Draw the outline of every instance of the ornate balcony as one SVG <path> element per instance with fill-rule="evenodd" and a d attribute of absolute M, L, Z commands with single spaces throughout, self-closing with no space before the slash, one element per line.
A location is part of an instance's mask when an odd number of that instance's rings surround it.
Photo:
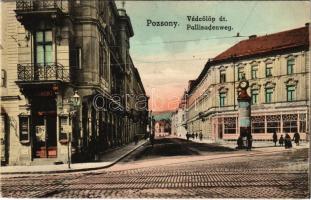
<path fill-rule="evenodd" d="M 62 65 L 55 63 L 51 63 L 43 65 L 44 64 L 32 64 L 28 63 L 30 64 L 18 64 L 17 67 L 17 82 L 20 83 L 30 83 L 55 82 L 69 82 L 70 80 L 70 76 L 69 69 L 65 69 Z"/>
<path fill-rule="evenodd" d="M 15 11 L 17 20 L 27 27 L 27 26 L 31 26 L 31 24 L 35 22 L 38 18 L 52 20 L 57 22 L 61 21 L 61 19 L 69 13 L 70 7 L 70 0 L 17 0 L 16 3 L 16 9 Z"/>
<path fill-rule="evenodd" d="M 50 9 L 58 9 L 63 10 L 63 1 L 61 0 L 39 0 L 41 1 L 35 0 L 17 0 L 16 3 L 16 10 L 19 11 L 36 11 Z"/>

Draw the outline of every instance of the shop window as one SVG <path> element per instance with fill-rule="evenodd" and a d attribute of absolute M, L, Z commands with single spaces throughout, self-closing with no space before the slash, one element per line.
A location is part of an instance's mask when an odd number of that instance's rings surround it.
<path fill-rule="evenodd" d="M 298 118 L 297 114 L 287 114 L 289 115 L 284 115 L 282 116 L 283 124 L 283 132 L 286 133 L 293 133 L 298 131 L 297 126 Z"/>
<path fill-rule="evenodd" d="M 265 73 L 266 77 L 271 77 L 272 75 L 272 63 L 267 63 L 266 66 Z"/>
<path fill-rule="evenodd" d="M 299 117 L 299 132 L 301 133 L 305 133 L 306 131 L 306 114 L 300 114 Z"/>
<path fill-rule="evenodd" d="M 251 123 L 252 133 L 265 133 L 265 116 L 255 116 L 251 117 Z"/>
<path fill-rule="evenodd" d="M 236 118 L 234 117 L 226 117 L 228 118 L 224 118 L 224 133 L 227 134 L 236 134 L 236 128 L 237 130 L 236 123 Z"/>
<path fill-rule="evenodd" d="M 287 101 L 290 101 L 288 102 L 293 101 L 295 100 L 295 86 L 287 86 Z"/>
<path fill-rule="evenodd" d="M 295 60 L 294 59 L 290 59 L 288 60 L 287 61 L 287 75 L 293 74 L 294 72 Z"/>
<path fill-rule="evenodd" d="M 278 132 L 276 133 L 280 132 L 281 128 L 280 130 L 280 126 L 281 116 L 279 115 L 268 115 L 266 116 L 267 126 L 267 133 L 271 133 Z"/>
<path fill-rule="evenodd" d="M 24 144 L 28 144 L 30 141 L 30 116 L 28 115 L 19 115 L 19 138 L 21 143 Z"/>
<path fill-rule="evenodd" d="M 258 89 L 252 89 L 251 92 L 251 101 L 252 105 L 258 104 L 258 96 L 259 92 Z"/>

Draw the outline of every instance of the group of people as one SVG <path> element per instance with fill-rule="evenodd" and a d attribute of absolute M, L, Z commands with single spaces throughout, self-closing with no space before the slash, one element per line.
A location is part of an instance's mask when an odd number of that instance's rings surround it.
<path fill-rule="evenodd" d="M 292 147 L 292 141 L 290 136 L 287 132 L 284 139 L 283 135 L 282 134 L 278 140 L 278 137 L 276 133 L 275 131 L 273 134 L 273 141 L 276 147 L 277 143 L 277 141 L 279 141 L 279 145 L 282 146 L 284 145 L 286 149 Z M 300 134 L 297 132 L 296 132 L 293 137 L 293 141 L 295 142 L 297 146 L 299 146 L 300 138 Z"/>
<path fill-rule="evenodd" d="M 199 134 L 197 133 L 194 134 L 194 133 L 191 134 L 187 132 L 186 135 L 187 140 L 189 141 L 190 137 L 194 139 L 197 139 L 199 136 L 200 141 L 202 141 L 203 137 L 203 135 L 201 131 Z"/>
<path fill-rule="evenodd" d="M 237 149 L 245 149 L 245 147 L 247 151 L 250 151 L 252 147 L 252 141 L 253 143 L 252 135 L 250 134 L 247 136 L 241 137 L 241 136 L 238 138 L 237 143 L 238 146 Z"/>

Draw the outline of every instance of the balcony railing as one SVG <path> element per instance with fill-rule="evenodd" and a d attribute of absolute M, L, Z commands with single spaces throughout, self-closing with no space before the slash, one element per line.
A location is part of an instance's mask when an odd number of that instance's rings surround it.
<path fill-rule="evenodd" d="M 25 64 L 18 64 L 17 67 L 17 75 L 18 81 L 39 81 L 54 80 L 58 80 L 66 82 L 70 82 L 70 76 L 69 69 L 63 69 L 65 68 L 61 65 L 57 63 L 41 64 L 34 64 L 29 63 Z"/>
<path fill-rule="evenodd" d="M 36 11 L 48 9 L 57 9 L 64 10 L 67 4 L 68 4 L 68 0 L 17 0 L 16 3 L 16 10 L 19 11 Z"/>

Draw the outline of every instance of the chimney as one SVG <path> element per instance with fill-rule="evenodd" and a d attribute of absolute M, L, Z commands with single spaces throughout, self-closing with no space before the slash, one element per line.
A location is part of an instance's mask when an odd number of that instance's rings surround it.
<path fill-rule="evenodd" d="M 251 35 L 250 34 L 249 39 L 253 39 L 257 37 L 257 35 Z"/>

